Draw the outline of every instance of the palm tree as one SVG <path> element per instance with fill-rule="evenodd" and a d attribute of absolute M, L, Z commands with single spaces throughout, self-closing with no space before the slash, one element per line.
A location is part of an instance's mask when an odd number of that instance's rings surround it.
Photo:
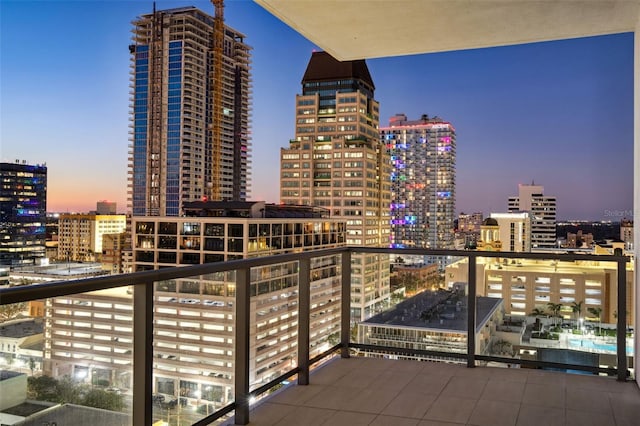
<path fill-rule="evenodd" d="M 577 330 L 579 322 L 579 321 L 581 317 L 583 301 L 579 301 L 581 302 L 572 302 L 571 306 L 572 312 L 576 314 L 577 315 L 576 328 Z"/>
<path fill-rule="evenodd" d="M 533 309 L 532 310 L 530 314 L 531 316 L 540 317 L 541 317 L 546 315 L 545 311 L 537 307 Z"/>
<path fill-rule="evenodd" d="M 602 308 L 598 307 L 591 307 L 587 309 L 590 314 L 591 314 L 598 319 L 598 334 L 600 334 L 600 326 L 601 318 Z"/>
<path fill-rule="evenodd" d="M 554 318 L 554 325 L 557 326 L 557 319 L 561 310 L 563 306 L 562 304 L 558 303 L 549 302 L 547 305 Z"/>

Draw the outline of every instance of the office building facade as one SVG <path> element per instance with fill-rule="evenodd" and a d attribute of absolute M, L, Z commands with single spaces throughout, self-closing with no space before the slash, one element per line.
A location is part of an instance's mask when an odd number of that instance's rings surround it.
<path fill-rule="evenodd" d="M 42 261 L 46 256 L 46 219 L 47 169 L 46 165 L 31 165 L 24 162 L 0 163 L 0 224 L 0 265 L 13 266 L 32 265 Z"/>
<path fill-rule="evenodd" d="M 437 117 L 430 118 L 425 114 L 418 120 L 408 120 L 405 114 L 398 114 L 390 119 L 389 126 L 380 129 L 380 136 L 391 156 L 391 161 L 394 168 L 391 177 L 392 188 L 391 217 L 391 247 L 411 247 L 449 249 L 454 249 L 455 191 L 456 138 L 455 129 L 451 124 Z"/>
<path fill-rule="evenodd" d="M 280 198 L 282 203 L 319 206 L 329 209 L 332 217 L 346 222 L 347 244 L 363 246 L 387 246 L 389 240 L 390 166 L 388 154 L 378 135 L 379 119 L 379 104 L 374 98 L 374 83 L 364 60 L 339 62 L 324 52 L 313 52 L 302 81 L 302 94 L 296 96 L 296 132 L 288 147 L 281 150 Z M 356 320 L 365 319 L 386 306 L 389 300 L 389 259 L 387 255 L 368 255 L 353 256 L 352 297 L 352 318 Z"/>
<path fill-rule="evenodd" d="M 556 197 L 544 195 L 544 186 L 533 184 L 518 184 L 519 192 L 518 196 L 509 197 L 508 202 L 508 208 L 509 212 L 527 212 L 531 213 L 531 246 L 532 250 L 539 249 L 553 248 L 557 247 L 556 228 Z"/>
<path fill-rule="evenodd" d="M 244 35 L 228 27 L 224 27 L 224 45 L 220 48 L 214 45 L 214 18 L 192 6 L 155 12 L 141 16 L 133 22 L 133 40 L 129 47 L 131 55 L 131 136 L 129 158 L 129 208 L 134 216 L 179 216 L 182 203 L 204 199 L 245 200 L 249 186 L 250 149 L 249 122 L 251 89 L 250 48 L 244 41 Z M 214 104 L 215 62 L 222 61 L 221 105 Z"/>

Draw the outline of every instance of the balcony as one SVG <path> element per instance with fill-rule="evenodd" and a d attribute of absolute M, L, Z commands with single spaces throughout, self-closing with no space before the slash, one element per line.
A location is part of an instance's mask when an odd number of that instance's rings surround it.
<path fill-rule="evenodd" d="M 118 422 L 106 422 L 115 413 L 104 410 L 103 424 L 151 425 L 169 419 L 169 424 L 318 424 L 427 425 L 452 423 L 482 425 L 570 424 L 635 425 L 640 411 L 640 391 L 631 378 L 633 363 L 627 327 L 627 257 L 621 256 L 344 247 L 314 251 L 148 271 L 96 278 L 13 287 L 0 289 L 0 305 L 44 300 L 46 308 L 45 346 L 60 377 L 65 373 L 96 388 L 114 389 L 114 381 L 132 377 L 131 384 L 117 389 L 124 394 L 126 414 L 118 413 Z M 531 344 L 515 356 L 487 350 L 495 344 L 493 333 L 510 331 L 493 320 L 503 299 L 477 298 L 480 266 L 511 279 L 510 264 L 503 259 L 518 259 L 518 272 L 525 275 L 528 262 L 552 264 L 561 271 L 564 264 L 599 261 L 608 264 L 618 288 L 615 301 L 617 321 L 607 344 L 608 357 L 600 356 L 597 363 L 573 362 L 535 358 Z M 365 286 L 362 293 L 352 291 L 361 255 L 379 259 L 391 254 L 453 259 L 466 281 L 453 283 L 457 291 L 426 290 L 409 300 L 387 307 L 374 317 L 359 323 L 355 334 L 350 298 L 342 294 L 362 294 L 373 291 Z M 407 335 L 398 334 L 412 308 L 430 297 L 445 308 L 420 316 L 428 331 L 423 334 L 420 327 L 409 326 Z M 595 345 L 603 339 L 565 331 L 557 344 Z M 37 422 L 54 421 L 51 408 L 27 420 Z M 78 413 L 67 424 L 87 424 L 87 419 Z M 587 374 L 570 374 L 553 370 L 568 370 Z M 64 359 L 74 366 L 65 370 Z M 400 321 L 393 312 L 404 312 Z M 448 341 L 437 330 L 446 330 Z"/>

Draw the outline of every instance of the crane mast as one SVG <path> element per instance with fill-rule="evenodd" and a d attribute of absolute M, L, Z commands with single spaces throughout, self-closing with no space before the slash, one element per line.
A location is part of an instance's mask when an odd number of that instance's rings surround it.
<path fill-rule="evenodd" d="M 224 0 L 211 0 L 215 10 L 213 32 L 213 58 L 212 89 L 213 93 L 212 112 L 211 138 L 212 142 L 212 159 L 211 180 L 208 186 L 211 194 L 207 194 L 208 199 L 221 200 L 222 196 L 221 182 L 222 178 L 221 168 L 222 152 L 222 131 L 223 109 L 223 100 L 222 96 L 223 86 L 224 38 L 225 34 L 224 25 Z"/>

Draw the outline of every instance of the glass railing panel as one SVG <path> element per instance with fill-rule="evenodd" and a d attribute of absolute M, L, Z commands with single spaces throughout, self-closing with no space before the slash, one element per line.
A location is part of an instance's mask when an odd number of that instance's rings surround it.
<path fill-rule="evenodd" d="M 292 261 L 251 268 L 250 276 L 249 345 L 249 390 L 252 391 L 295 369 L 298 361 L 297 356 L 299 287 L 299 262 Z"/>
<path fill-rule="evenodd" d="M 541 258 L 539 254 L 529 258 L 520 254 L 514 258 L 505 253 L 500 256 L 478 256 L 476 263 L 478 302 L 484 298 L 493 298 L 501 301 L 502 317 L 485 329 L 488 343 L 484 352 L 491 356 L 562 364 L 566 367 L 540 367 L 565 371 L 592 374 L 579 367 L 616 369 L 617 365 L 616 331 L 617 277 L 617 262 L 599 260 L 594 257 L 576 260 L 558 255 Z M 453 282 L 467 280 L 467 259 L 448 266 L 447 276 Z M 627 307 L 630 317 L 632 309 L 633 272 L 627 269 L 625 283 L 627 290 Z M 628 329 L 627 353 L 631 355 L 633 332 Z M 478 354 L 484 354 L 480 347 Z"/>
<path fill-rule="evenodd" d="M 202 275 L 188 276 L 154 283 L 154 298 L 153 409 L 153 421 L 163 421 L 168 425 L 191 425 L 234 401 L 234 366 L 235 292 L 236 284 L 234 271 Z"/>
<path fill-rule="evenodd" d="M 73 424 L 82 424 L 82 420 L 92 416 L 107 424 L 132 424 L 132 386 L 133 312 L 129 287 L 118 287 L 112 289 L 76 294 L 1 306 L 2 318 L 0 325 L 0 368 L 2 372 L 3 414 L 25 419 L 35 419 L 43 424 L 52 424 L 64 417 L 70 404 L 88 408 L 85 412 L 79 408 L 77 414 L 78 422 Z"/>
<path fill-rule="evenodd" d="M 457 286 L 446 286 L 445 265 L 453 260 L 451 256 L 417 255 L 408 255 L 399 250 L 392 253 L 352 253 L 351 305 L 352 343 L 368 346 L 356 348 L 355 353 L 361 356 L 381 357 L 391 359 L 414 359 L 464 363 L 467 350 L 467 325 L 466 298 L 464 288 Z"/>

